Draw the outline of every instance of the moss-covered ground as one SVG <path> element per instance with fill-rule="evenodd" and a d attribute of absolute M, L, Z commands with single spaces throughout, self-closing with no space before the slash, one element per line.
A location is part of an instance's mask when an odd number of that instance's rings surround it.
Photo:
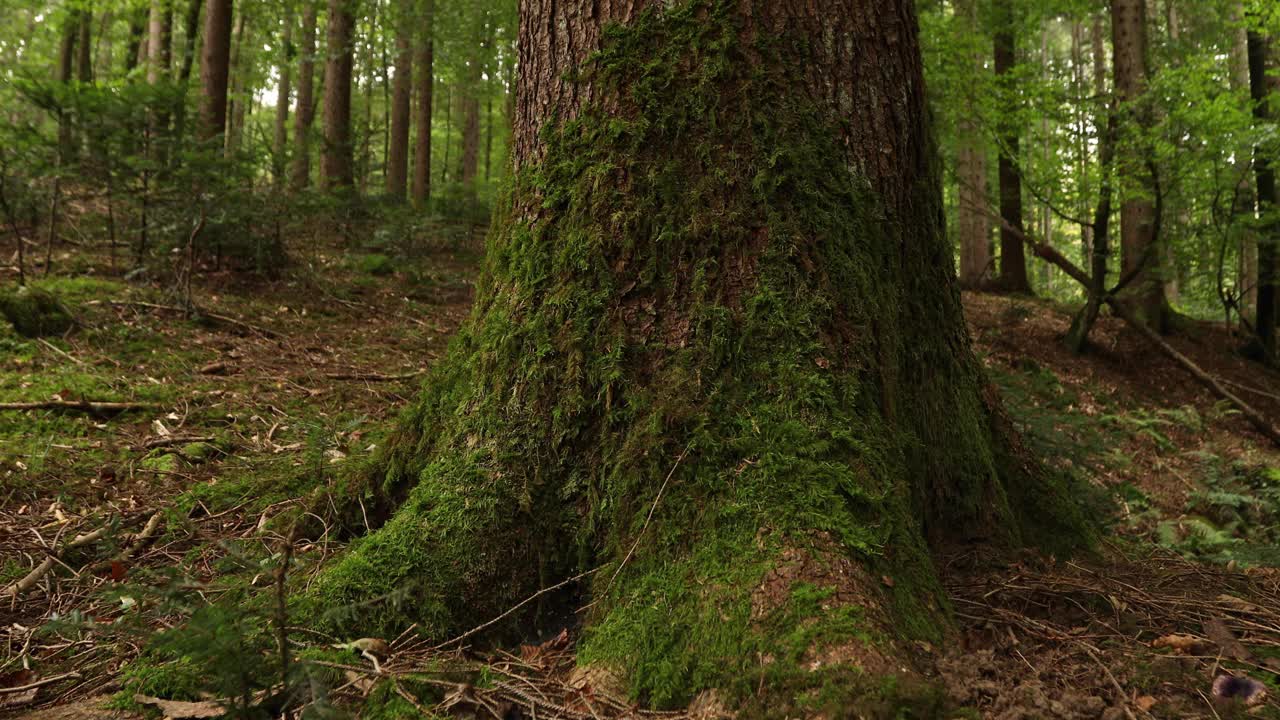
<path fill-rule="evenodd" d="M 198 297 L 220 311 L 284 333 L 281 342 L 200 326 L 173 314 L 102 306 L 101 299 L 166 302 L 165 290 L 101 276 L 55 278 L 47 284 L 86 324 L 66 338 L 45 338 L 56 350 L 0 328 L 0 402 L 69 397 L 156 402 L 158 410 L 102 417 L 42 412 L 0 414 L 0 585 L 26 575 L 48 540 L 120 517 L 120 532 L 137 531 L 155 510 L 165 510 L 165 523 L 150 548 L 117 569 L 100 567 L 128 540 L 120 534 L 73 555 L 16 605 L 0 605 L 4 636 L 0 677 L 25 660 L 44 677 L 79 668 L 87 681 L 61 683 L 39 701 L 58 703 L 114 691 L 104 680 L 123 682 L 122 705 L 136 692 L 192 700 L 236 684 L 236 675 L 209 673 L 210 654 L 192 651 L 183 634 L 156 639 L 150 633 L 165 627 L 192 627 L 197 644 L 212 629 L 238 627 L 247 644 L 214 645 L 223 663 L 270 665 L 272 590 L 282 513 L 368 455 L 417 392 L 419 380 L 335 380 L 328 374 L 401 376 L 431 361 L 467 313 L 468 286 L 478 271 L 478 256 L 431 258 L 387 276 L 372 276 L 330 251 L 334 260 L 273 283 L 210 281 Z M 1274 476 L 1280 458 L 1245 427 L 1104 319 L 1099 352 L 1075 359 L 1054 343 L 1070 316 L 1056 308 L 1029 301 L 973 295 L 964 299 L 977 350 L 1032 450 L 1059 472 L 1075 474 L 1097 492 L 1096 513 L 1112 519 L 1102 557 L 1073 566 L 1032 556 L 992 565 L 961 556 L 945 563 L 960 638 L 915 645 L 923 664 L 942 668 L 939 686 L 876 689 L 889 701 L 941 702 L 980 718 L 1019 708 L 1037 717 L 1085 717 L 1096 701 L 1115 707 L 1117 694 L 1102 665 L 1135 698 L 1151 698 L 1152 717 L 1213 717 L 1202 699 L 1217 652 L 1205 660 L 1150 647 L 1158 637 L 1176 632 L 1205 636 L 1201 622 L 1118 610 L 1114 604 L 1172 589 L 1194 594 L 1232 624 L 1248 620 L 1218 596 L 1274 602 Z M 858 609 L 812 583 L 802 583 L 780 598 L 767 620 L 785 626 L 788 615 L 830 606 L 830 624 L 788 628 L 797 653 L 822 635 L 828 640 L 856 639 L 868 631 Z M 1181 350 L 1231 380 L 1274 395 L 1280 381 L 1221 352 L 1229 344 L 1215 327 L 1175 340 Z M 347 681 L 340 670 L 301 662 L 363 663 L 324 638 L 296 629 L 297 655 L 314 687 L 335 689 Z M 320 561 L 340 558 L 348 538 L 320 530 L 297 547 L 293 577 L 305 583 Z M 160 435 L 156 420 L 173 434 L 213 437 L 224 454 L 172 453 L 143 447 Z M 411 717 L 420 711 L 388 686 L 368 687 L 378 714 Z M 1239 632 L 1261 669 L 1274 662 L 1273 635 Z M 429 682 L 404 683 L 420 707 L 434 707 L 449 695 Z M 987 601 L 1042 624 L 1028 628 L 968 601 L 994 592 Z M 1030 595 L 1016 594 L 1064 571 L 1075 584 Z M 743 684 L 785 683 L 757 659 Z M 828 690 L 855 686 L 859 679 L 836 666 L 826 672 Z M 357 708 L 363 685 L 332 696 L 338 707 Z M 839 705 L 820 688 L 805 698 L 806 708 Z M 1096 576 L 1127 583 L 1102 586 L 1113 599 L 1083 590 Z M 538 644 L 547 628 L 515 627 L 521 641 Z M 1274 673 L 1227 660 L 1227 665 L 1273 683 Z M 171 465 L 163 472 L 145 469 L 148 456 L 167 456 Z M 424 676 L 488 683 L 481 675 L 445 673 Z M 1088 635 L 1091 650 L 1061 638 Z M 220 375 L 199 372 L 212 363 L 227 363 Z M 1079 714 L 1053 715 L 1053 701 Z"/>

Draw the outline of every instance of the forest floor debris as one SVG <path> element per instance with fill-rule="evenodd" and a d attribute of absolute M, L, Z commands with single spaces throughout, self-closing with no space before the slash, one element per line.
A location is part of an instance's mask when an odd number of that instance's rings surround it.
<path fill-rule="evenodd" d="M 147 656 L 149 633 L 174 627 L 213 599 L 267 591 L 283 535 L 274 520 L 342 466 L 368 455 L 467 313 L 478 256 L 443 253 L 393 275 L 362 272 L 357 261 L 320 258 L 307 273 L 250 283 L 232 274 L 205 274 L 196 289 L 203 305 L 236 322 L 203 323 L 172 311 L 163 288 L 98 277 L 54 278 L 49 287 L 85 321 L 78 332 L 42 343 L 0 330 L 0 403 L 35 405 L 0 416 L 0 587 L 24 585 L 0 604 L 0 713 L 26 712 L 30 718 L 127 717 L 143 708 L 118 709 L 125 694 L 201 705 L 211 697 L 135 660 Z M 988 295 L 965 296 L 974 342 L 1032 448 L 1057 471 L 1082 474 L 1117 513 L 1100 557 L 1069 560 L 1028 556 L 1009 563 L 958 551 L 943 566 L 960 630 L 951 649 L 921 648 L 922 666 L 938 678 L 956 704 L 990 718 L 1211 718 L 1280 712 L 1280 574 L 1280 458 L 1235 414 L 1178 376 L 1176 368 L 1111 317 L 1101 319 L 1090 354 L 1075 357 L 1060 344 L 1071 315 L 1047 302 Z M 716 717 L 715 697 L 702 698 L 687 714 L 643 712 L 595 670 L 574 667 L 571 632 L 504 653 L 396 639 L 378 667 L 303 629 L 290 629 L 301 665 L 335 675 L 325 702 L 343 706 L 403 703 L 403 710 L 483 717 L 519 711 L 530 717 Z M 1280 377 L 1228 352 L 1236 341 L 1218 326 L 1203 324 L 1171 339 L 1178 350 L 1252 397 L 1261 411 L 1280 419 Z M 1261 700 L 1247 707 L 1214 696 L 1215 678 L 1247 674 L 1267 685 Z M 298 569 L 304 576 L 343 545 L 324 531 L 296 542 Z M 128 412 L 58 412 L 84 399 L 119 405 Z"/>

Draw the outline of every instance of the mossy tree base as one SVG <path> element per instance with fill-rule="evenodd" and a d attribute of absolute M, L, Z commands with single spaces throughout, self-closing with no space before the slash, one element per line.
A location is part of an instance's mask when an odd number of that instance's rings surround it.
<path fill-rule="evenodd" d="M 12 291 L 0 292 L 0 311 L 20 335 L 30 338 L 63 335 L 75 327 L 75 319 L 57 297 L 47 291 L 23 286 Z"/>
<path fill-rule="evenodd" d="M 381 527 L 356 542 L 304 599 L 311 609 L 350 633 L 396 635 L 410 623 L 438 640 L 495 616 L 542 587 L 594 567 L 579 658 L 623 674 L 636 697 L 658 705 L 684 704 L 702 689 L 717 688 L 743 708 L 767 687 L 769 713 L 843 706 L 851 700 L 933 698 L 897 683 L 910 640 L 937 640 L 948 630 L 945 602 L 929 556 L 928 538 L 1022 543 L 1028 526 L 1078 540 L 1081 525 L 1018 447 L 968 346 L 941 222 L 938 177 L 924 126 L 914 16 L 894 3 L 866 2 L 864 17 L 812 16 L 809 4 L 696 0 L 613 18 L 580 57 L 526 67 L 520 94 L 526 130 L 517 122 L 517 174 L 494 229 L 473 315 L 377 462 L 345 489 Z M 866 93 L 906 88 L 914 131 L 877 141 L 888 121 L 874 104 L 846 114 L 849 92 L 823 89 L 829 78 L 861 78 Z M 531 122 L 540 76 L 588 86 L 555 122 Z M 830 55 L 844 41 L 878 44 L 879 58 Z M 900 67 L 902 76 L 869 78 L 863 67 Z M 530 34 L 566 19 L 533 17 L 524 25 Z M 895 152 L 899 166 L 864 156 Z M 831 27 L 834 45 L 809 42 Z"/>

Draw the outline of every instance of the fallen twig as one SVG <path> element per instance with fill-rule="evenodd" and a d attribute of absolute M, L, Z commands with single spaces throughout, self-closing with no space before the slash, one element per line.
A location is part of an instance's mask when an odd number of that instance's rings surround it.
<path fill-rule="evenodd" d="M 425 371 L 416 371 L 409 373 L 389 375 L 378 373 L 326 373 L 324 377 L 335 380 L 377 382 L 387 382 L 409 380 L 423 375 Z"/>
<path fill-rule="evenodd" d="M 0 403 L 0 411 L 52 410 L 79 411 L 94 414 L 107 414 L 137 410 L 154 409 L 161 406 L 153 403 L 118 402 L 79 400 L 81 401 L 49 400 L 48 401 Z"/>
<path fill-rule="evenodd" d="M 0 688 L 0 695 L 15 694 L 24 692 L 44 686 L 56 683 L 65 680 L 82 678 L 79 672 L 70 672 L 35 681 L 25 685 L 6 688 Z"/>
<path fill-rule="evenodd" d="M 145 449 L 152 449 L 197 443 L 212 443 L 217 439 L 210 436 L 198 436 L 178 435 L 176 436 L 162 437 L 154 438 L 145 442 L 142 447 Z"/>
<path fill-rule="evenodd" d="M 199 315 L 215 322 L 245 329 L 272 339 L 281 338 L 280 334 L 272 330 L 255 325 L 224 315 L 202 310 L 197 310 Z M 178 313 L 186 315 L 189 311 L 179 307 L 138 301 L 105 301 L 105 303 L 114 307 L 134 307 Z"/>
<path fill-rule="evenodd" d="M 25 576 L 12 583 L 0 591 L 0 597 L 6 597 L 15 598 L 28 590 L 32 587 L 53 568 L 65 551 L 87 545 L 97 541 L 106 535 L 108 528 L 105 526 L 90 533 L 79 535 L 61 547 L 49 554 L 44 560 Z"/>

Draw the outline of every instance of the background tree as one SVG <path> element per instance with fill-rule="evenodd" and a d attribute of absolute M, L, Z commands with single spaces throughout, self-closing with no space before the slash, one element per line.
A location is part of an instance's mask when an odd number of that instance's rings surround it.
<path fill-rule="evenodd" d="M 200 138 L 206 141 L 221 137 L 226 129 L 228 84 L 229 78 L 233 4 L 231 0 L 207 0 L 206 6 L 204 42 L 201 66 L 202 93 Z"/>
<path fill-rule="evenodd" d="M 422 16 L 416 36 L 417 96 L 417 132 L 412 193 L 415 206 L 421 208 L 425 206 L 431 195 L 432 159 L 432 126 L 434 77 L 434 0 L 419 0 L 422 10 Z"/>
<path fill-rule="evenodd" d="M 354 186 L 355 178 L 351 118 L 352 84 L 354 64 L 354 35 L 355 29 L 354 0 L 330 0 L 328 17 L 327 60 L 325 76 L 324 113 L 324 143 L 321 168 L 322 185 L 326 189 L 350 188 Z"/>

